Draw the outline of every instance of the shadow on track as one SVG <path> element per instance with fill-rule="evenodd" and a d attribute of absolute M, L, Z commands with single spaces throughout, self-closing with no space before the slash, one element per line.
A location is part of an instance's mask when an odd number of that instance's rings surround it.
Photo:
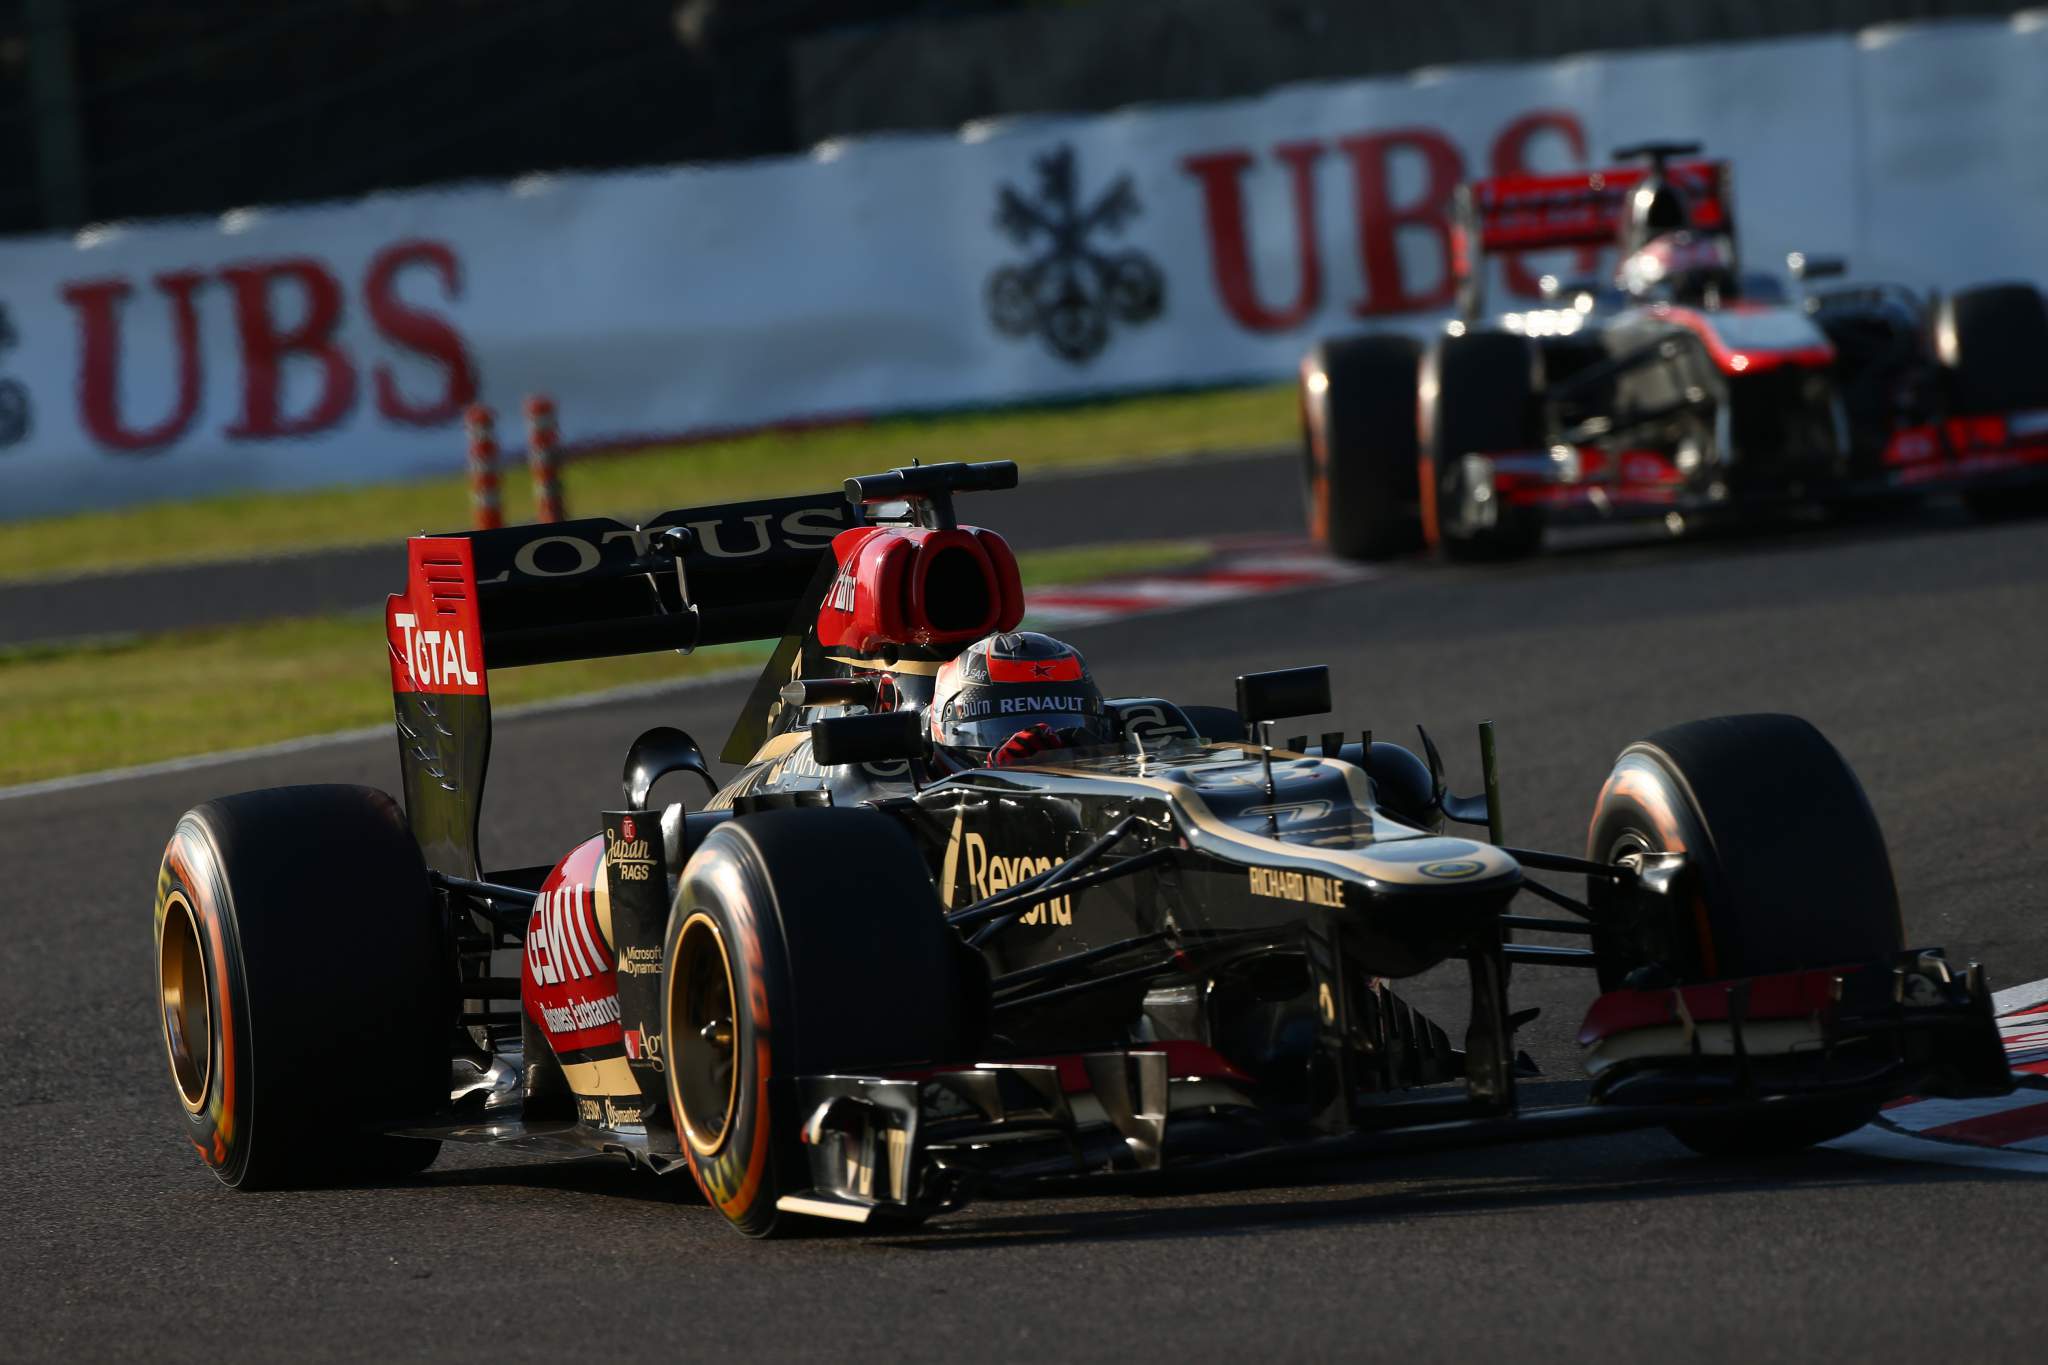
<path fill-rule="evenodd" d="M 1182 1239 L 1333 1225 L 1360 1225 L 1526 1213 L 1583 1205 L 1686 1201 L 1765 1194 L 1896 1186 L 1930 1186 L 2039 1181 L 2025 1173 L 1895 1161 L 1824 1148 L 1782 1157 L 1739 1162 L 1714 1161 L 1668 1152 L 1650 1130 L 1601 1138 L 1309 1163 L 1241 1170 L 1225 1176 L 1166 1176 L 1151 1184 L 1124 1179 L 1098 1190 L 1079 1180 L 1035 1199 L 998 1199 L 935 1218 L 915 1231 L 820 1224 L 806 1240 L 857 1241 L 883 1249 L 939 1250 Z M 513 1189 L 702 1208 L 704 1201 L 687 1176 L 654 1177 L 608 1158 L 594 1156 L 560 1161 L 438 1169 L 405 1184 L 453 1189 Z"/>
<path fill-rule="evenodd" d="M 1204 1198 L 1187 1189 L 1162 1189 L 1144 1200 L 1122 1200 L 1118 1207 L 1056 1208 L 1026 1212 L 1016 1203 L 978 1215 L 974 1209 L 929 1223 L 916 1235 L 877 1238 L 875 1246 L 930 1251 L 1056 1243 L 1107 1243 L 1211 1237 L 1329 1225 L 1363 1225 L 1521 1213 L 1592 1204 L 1667 1201 L 1873 1186 L 1945 1185 L 2037 1180 L 2030 1175 L 1894 1162 L 1826 1149 L 1768 1161 L 1722 1163 L 1679 1157 L 1635 1161 L 1621 1171 L 1592 1161 L 1583 1172 L 1473 1171 L 1470 1152 L 1409 1161 L 1397 1169 L 1374 1167 L 1369 1177 L 1355 1166 L 1327 1172 L 1333 1181 L 1400 1181 L 1398 1186 L 1332 1197 L 1328 1185 L 1307 1183 L 1300 1169 L 1260 1183 L 1233 1182 L 1230 1194 L 1296 1193 L 1283 1201 Z M 1446 1163 L 1467 1168 L 1445 1171 Z"/>
<path fill-rule="evenodd" d="M 1793 508 L 1736 519 L 1696 521 L 1679 534 L 1668 533 L 1656 522 L 1632 521 L 1553 529 L 1536 555 L 1514 562 L 1514 569 L 1609 569 L 1747 557 L 1762 554 L 1821 552 L 1851 545 L 1917 541 L 1937 537 L 1990 532 L 2025 521 L 1990 521 L 1971 515 L 1954 496 L 1920 504 L 1901 503 L 1858 509 Z M 1430 568 L 1478 577 L 1500 574 L 1503 566 L 1454 564 L 1426 559 L 1418 562 Z"/>

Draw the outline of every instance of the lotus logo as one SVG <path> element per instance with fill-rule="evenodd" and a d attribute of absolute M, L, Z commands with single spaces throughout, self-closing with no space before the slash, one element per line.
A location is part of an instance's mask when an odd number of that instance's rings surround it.
<path fill-rule="evenodd" d="M 1108 345 L 1112 319 L 1135 326 L 1157 317 L 1162 308 L 1164 281 L 1159 267 L 1144 253 L 1129 249 L 1105 253 L 1090 243 L 1103 234 L 1117 234 L 1142 211 L 1129 174 L 1122 175 L 1084 211 L 1077 188 L 1076 158 L 1072 146 L 1063 146 L 1037 159 L 1038 193 L 1030 197 L 1005 184 L 998 193 L 997 227 L 1019 247 L 1037 253 L 1026 264 L 999 267 L 987 281 L 987 305 L 993 326 L 1005 335 L 1022 338 L 1037 333 L 1054 354 L 1073 364 L 1087 364 Z"/>
<path fill-rule="evenodd" d="M 1460 879 L 1478 874 L 1484 870 L 1485 864 L 1475 860 L 1449 860 L 1422 864 L 1418 867 L 1418 871 L 1427 876 L 1443 879 Z"/>

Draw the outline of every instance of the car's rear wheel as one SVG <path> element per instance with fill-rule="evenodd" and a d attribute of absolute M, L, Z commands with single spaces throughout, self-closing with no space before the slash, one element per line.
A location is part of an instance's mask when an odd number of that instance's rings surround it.
<path fill-rule="evenodd" d="M 1903 930 L 1888 854 L 1874 814 L 1852 770 L 1815 726 L 1795 716 L 1763 714 L 1706 719 L 1664 729 L 1622 751 L 1596 803 L 1588 835 L 1587 858 L 1607 862 L 1637 851 L 1680 851 L 1689 855 L 1695 893 L 1689 924 L 1681 925 L 1680 961 L 1658 964 L 1682 982 L 1692 983 L 1879 960 L 1902 950 Z M 1797 1149 L 1846 1133 L 1869 1121 L 1876 1106 L 1862 1102 L 1795 1109 L 1771 1119 L 1717 1118 L 1672 1125 L 1673 1134 L 1699 1152 L 1715 1155 L 1752 1155 Z M 1602 942 L 1602 986 L 1612 990 L 1637 965 Z"/>
<path fill-rule="evenodd" d="M 1528 338 L 1501 331 L 1477 330 L 1439 338 L 1424 354 L 1420 385 L 1420 444 L 1429 474 L 1422 490 L 1422 517 L 1427 537 L 1448 557 L 1465 560 L 1502 560 L 1530 554 L 1540 545 L 1544 523 L 1538 510 L 1508 505 L 1495 491 L 1490 480 L 1478 478 L 1470 456 L 1548 450 L 1541 350 Z"/>
<path fill-rule="evenodd" d="M 448 1102 L 455 1008 L 452 961 L 422 860 L 397 804 L 385 793 L 355 786 L 301 786 L 238 794 L 200 805 L 179 820 L 160 867 L 155 902 L 156 976 L 164 1041 L 189 1140 L 223 1183 L 243 1190 L 329 1184 L 413 1174 L 433 1162 L 439 1143 L 385 1136 L 377 1129 L 430 1115 Z"/>
<path fill-rule="evenodd" d="M 1322 341 L 1303 364 L 1304 492 L 1311 535 L 1339 557 L 1362 560 L 1386 559 L 1422 548 L 1417 476 L 1416 395 L 1418 344 L 1408 337 L 1371 335 Z"/>
<path fill-rule="evenodd" d="M 987 977 L 978 957 L 947 924 L 923 858 L 899 823 L 871 811 L 797 807 L 738 818 L 713 829 L 682 873 L 666 937 L 664 1027 L 670 1050 L 669 1096 L 691 1172 L 710 1203 L 744 1234 L 757 1237 L 782 1234 L 811 1221 L 779 1211 L 778 1199 L 812 1185 L 801 1142 L 796 1077 L 970 1058 L 987 1026 Z"/>

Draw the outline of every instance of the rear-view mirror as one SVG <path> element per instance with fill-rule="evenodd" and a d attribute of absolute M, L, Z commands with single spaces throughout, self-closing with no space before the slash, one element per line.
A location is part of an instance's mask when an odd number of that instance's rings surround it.
<path fill-rule="evenodd" d="M 822 765 L 833 766 L 904 760 L 922 756 L 925 746 L 921 712 L 914 710 L 844 716 L 815 721 L 809 728 L 814 758 Z"/>
<path fill-rule="evenodd" d="M 1329 672 L 1327 665 L 1312 666 L 1242 675 L 1236 679 L 1237 708 L 1247 725 L 1254 726 L 1263 721 L 1328 713 L 1332 708 Z"/>

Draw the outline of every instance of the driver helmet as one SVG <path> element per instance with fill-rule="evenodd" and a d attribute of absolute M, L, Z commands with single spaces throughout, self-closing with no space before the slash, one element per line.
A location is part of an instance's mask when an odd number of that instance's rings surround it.
<path fill-rule="evenodd" d="M 994 634 L 972 643 L 959 655 L 942 665 L 936 677 L 928 724 L 933 742 L 951 749 L 988 753 L 1020 732 L 1043 723 L 1069 748 L 1113 741 L 1114 727 L 1081 654 L 1070 645 L 1039 632 L 1017 631 Z"/>
<path fill-rule="evenodd" d="M 1733 245 L 1724 234 L 1681 230 L 1657 236 L 1622 261 L 1618 271 L 1620 286 L 1635 298 L 1666 297 L 1679 302 L 1711 302 L 1737 294 Z"/>

